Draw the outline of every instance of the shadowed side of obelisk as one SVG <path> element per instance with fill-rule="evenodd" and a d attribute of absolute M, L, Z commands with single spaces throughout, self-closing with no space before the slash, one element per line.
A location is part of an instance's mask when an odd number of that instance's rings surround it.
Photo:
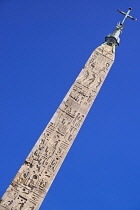
<path fill-rule="evenodd" d="M 37 210 L 40 206 L 57 173 L 77 134 L 82 124 L 104 81 L 114 60 L 114 53 L 113 46 L 110 46 L 105 43 L 96 49 L 91 55 L 85 66 L 79 75 L 69 91 L 45 129 L 22 166 L 20 169 L 2 198 L 2 201 L 0 205 L 0 210 L 17 210 L 21 209 L 26 210 Z"/>

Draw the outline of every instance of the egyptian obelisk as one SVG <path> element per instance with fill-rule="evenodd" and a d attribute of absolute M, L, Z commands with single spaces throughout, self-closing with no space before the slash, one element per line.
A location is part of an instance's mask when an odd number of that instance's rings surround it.
<path fill-rule="evenodd" d="M 115 47 L 119 45 L 119 36 L 124 26 L 124 22 L 127 17 L 135 19 L 129 15 L 131 9 L 130 7 L 127 13 L 117 10 L 121 13 L 125 15 L 123 21 L 117 25 L 115 31 L 107 36 L 104 43 L 93 51 L 87 62 L 77 78 L 60 105 L 52 118 L 38 140 L 16 175 L 12 182 L 6 191 L 1 200 L 0 206 L 0 210 L 37 210 L 40 206 L 54 179 L 70 148 L 75 138 L 79 131 L 81 126 L 99 91 L 114 61 L 115 53 Z"/>

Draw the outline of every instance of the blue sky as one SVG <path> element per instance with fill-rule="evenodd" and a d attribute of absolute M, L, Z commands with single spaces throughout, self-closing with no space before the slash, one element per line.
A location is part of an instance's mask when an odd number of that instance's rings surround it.
<path fill-rule="evenodd" d="M 125 28 L 121 36 L 121 41 L 120 45 L 116 50 L 116 57 L 115 62 L 81 129 L 40 209 L 43 210 L 140 210 L 140 204 L 140 93 L 140 67 L 139 69 L 140 58 L 139 54 L 140 44 L 139 36 L 140 32 L 140 1 L 132 0 L 119 0 L 115 1 L 109 0 L 100 0 L 96 1 L 92 0 L 50 0 L 32 0 L 28 1 L 18 0 L 8 1 L 0 0 L 0 7 L 0 76 L 0 154 L 0 198 L 11 182 L 20 167 L 62 100 L 94 49 L 104 42 L 104 37 L 113 31 L 117 22 L 119 22 L 124 17 L 115 10 L 120 9 L 126 12 L 128 7 L 133 7 L 131 15 L 138 18 L 137 22 L 128 19 L 125 24 Z"/>

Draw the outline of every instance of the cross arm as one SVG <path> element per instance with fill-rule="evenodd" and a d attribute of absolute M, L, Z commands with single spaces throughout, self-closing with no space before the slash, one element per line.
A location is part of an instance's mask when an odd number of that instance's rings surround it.
<path fill-rule="evenodd" d="M 127 14 L 127 17 L 129 17 L 131 19 L 136 21 L 137 19 L 129 15 L 128 16 L 127 13 L 124 12 L 118 9 L 117 11 L 126 16 Z"/>

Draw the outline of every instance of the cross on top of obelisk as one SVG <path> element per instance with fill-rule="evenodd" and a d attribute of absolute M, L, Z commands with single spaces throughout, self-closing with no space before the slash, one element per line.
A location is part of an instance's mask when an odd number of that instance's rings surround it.
<path fill-rule="evenodd" d="M 124 23 L 128 16 L 130 19 L 137 21 L 135 20 L 138 20 L 128 14 L 131 12 L 132 8 L 129 8 L 127 13 L 124 12 L 118 9 L 117 11 L 124 15 L 125 15 L 125 16 L 121 23 L 120 24 L 120 25 L 124 25 Z"/>
<path fill-rule="evenodd" d="M 107 44 L 113 46 L 111 45 L 118 46 L 119 46 L 120 40 L 119 35 L 120 37 L 120 34 L 122 31 L 124 27 L 124 23 L 128 16 L 130 19 L 137 21 L 135 20 L 138 20 L 128 14 L 131 12 L 132 8 L 129 8 L 127 13 L 124 12 L 118 9 L 117 11 L 126 16 L 124 18 L 122 21 L 123 22 L 119 22 L 116 27 L 115 31 L 111 34 L 109 34 L 106 38 L 105 36 L 105 40 Z"/>

